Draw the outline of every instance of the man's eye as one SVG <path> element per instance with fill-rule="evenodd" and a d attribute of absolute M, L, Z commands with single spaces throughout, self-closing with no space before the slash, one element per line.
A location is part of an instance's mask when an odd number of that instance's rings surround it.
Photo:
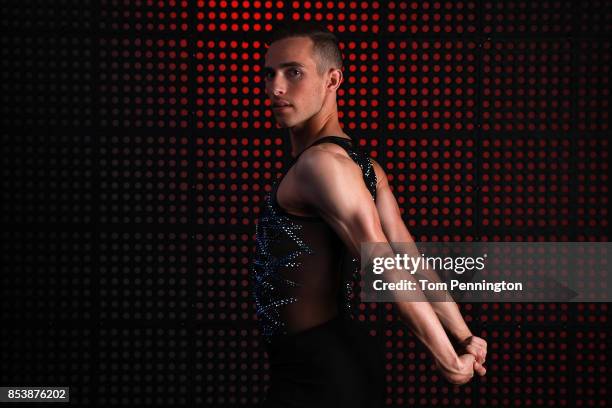
<path fill-rule="evenodd" d="M 290 74 L 290 76 L 299 77 L 302 75 L 301 71 L 297 69 L 292 69 L 288 71 Z M 269 71 L 263 74 L 265 80 L 272 78 L 274 75 L 274 73 Z"/>

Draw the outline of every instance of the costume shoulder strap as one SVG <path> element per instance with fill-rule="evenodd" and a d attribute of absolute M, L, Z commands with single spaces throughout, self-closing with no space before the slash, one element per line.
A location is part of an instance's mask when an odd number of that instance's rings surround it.
<path fill-rule="evenodd" d="M 375 171 L 370 157 L 350 140 L 342 137 L 328 137 L 324 142 L 330 142 L 339 145 L 345 149 L 352 160 L 358 164 L 362 171 L 364 181 L 374 201 L 376 198 L 376 190 L 377 180 Z"/>

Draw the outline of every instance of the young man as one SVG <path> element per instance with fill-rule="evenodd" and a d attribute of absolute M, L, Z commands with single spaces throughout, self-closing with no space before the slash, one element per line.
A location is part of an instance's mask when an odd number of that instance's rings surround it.
<path fill-rule="evenodd" d="M 253 290 L 257 313 L 270 358 L 271 383 L 264 407 L 378 407 L 384 404 L 384 359 L 376 341 L 356 322 L 347 317 L 347 287 L 343 283 L 346 273 L 360 255 L 360 244 L 364 242 L 414 242 L 404 223 L 382 167 L 358 148 L 339 125 L 336 96 L 343 77 L 341 55 L 336 37 L 322 26 L 306 23 L 296 23 L 275 32 L 265 57 L 265 91 L 271 102 L 275 118 L 281 126 L 288 129 L 292 150 L 290 164 L 265 200 L 257 225 L 257 247 L 252 266 Z M 464 384 L 476 373 L 483 376 L 487 342 L 471 334 L 454 302 L 397 302 L 396 305 L 402 318 L 431 352 L 443 376 L 454 384 Z M 459 356 L 455 350 L 443 327 L 461 343 Z"/>

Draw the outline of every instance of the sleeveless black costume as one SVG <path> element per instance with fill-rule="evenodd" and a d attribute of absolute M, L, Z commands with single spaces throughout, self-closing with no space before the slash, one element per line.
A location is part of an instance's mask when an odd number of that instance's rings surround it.
<path fill-rule="evenodd" d="M 351 282 L 358 274 L 358 263 L 335 232 L 321 217 L 290 214 L 278 205 L 276 198 L 278 186 L 287 172 L 298 160 L 303 151 L 292 159 L 281 178 L 274 183 L 272 190 L 266 197 L 256 228 L 256 251 L 251 266 L 252 289 L 258 318 L 270 361 L 270 387 L 262 407 L 369 408 L 383 407 L 384 402 L 384 362 L 380 345 L 351 314 Z M 376 176 L 370 158 L 347 138 L 336 136 L 327 136 L 317 140 L 305 149 L 323 142 L 334 143 L 344 148 L 351 159 L 361 167 L 364 181 L 374 201 L 376 197 Z"/>

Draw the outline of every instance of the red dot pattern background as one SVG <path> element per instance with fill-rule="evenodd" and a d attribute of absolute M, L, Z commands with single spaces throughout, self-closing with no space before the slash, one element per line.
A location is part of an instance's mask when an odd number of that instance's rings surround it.
<path fill-rule="evenodd" d="M 254 232 L 262 201 L 289 158 L 288 134 L 276 125 L 264 92 L 262 72 L 267 35 L 279 21 L 320 21 L 340 37 L 345 80 L 338 92 L 339 117 L 346 133 L 385 168 L 406 225 L 417 241 L 609 241 L 609 199 L 610 1 L 227 1 L 21 0 L 0 5 L 2 93 L 2 273 L 0 277 L 0 385 L 70 385 L 71 402 L 78 406 L 128 406 L 151 405 L 224 407 L 253 406 L 262 400 L 269 381 L 269 369 L 249 292 L 249 263 L 254 247 Z M 441 379 L 423 345 L 400 321 L 391 304 L 360 303 L 354 298 L 355 317 L 366 324 L 385 349 L 388 407 L 609 407 L 610 311 L 608 303 L 466 303 L 459 306 L 472 332 L 488 340 L 487 375 L 459 388 Z"/>

